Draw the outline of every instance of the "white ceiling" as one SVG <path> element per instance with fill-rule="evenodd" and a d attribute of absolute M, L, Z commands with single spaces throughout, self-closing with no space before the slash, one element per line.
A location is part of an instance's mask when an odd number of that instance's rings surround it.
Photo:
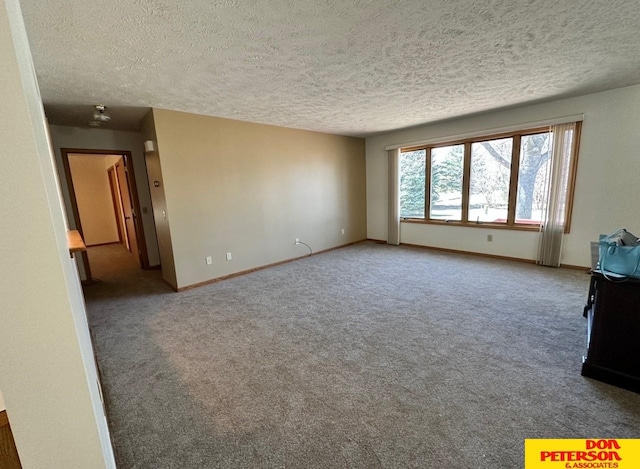
<path fill-rule="evenodd" d="M 348 135 L 361 136 L 529 102 L 548 100 L 640 83 L 640 1 L 628 0 L 425 0 L 421 1 L 343 0 L 189 0 L 114 0 L 91 2 L 84 0 L 21 0 L 43 99 L 51 124 L 86 125 L 92 114 L 91 105 L 102 103 L 110 107 L 113 128 L 134 128 L 148 107 L 157 107 L 262 123 Z"/>

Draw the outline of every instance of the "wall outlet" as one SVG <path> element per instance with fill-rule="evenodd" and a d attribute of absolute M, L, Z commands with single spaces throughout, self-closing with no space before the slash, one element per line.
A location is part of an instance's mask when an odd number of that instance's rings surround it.
<path fill-rule="evenodd" d="M 487 236 L 487 240 L 488 242 L 492 242 L 493 240 L 493 236 L 492 234 L 488 234 Z"/>
<path fill-rule="evenodd" d="M 345 234 L 345 230 L 343 227 L 341 230 L 341 234 L 344 235 Z"/>
<path fill-rule="evenodd" d="M 295 238 L 295 244 L 299 244 L 299 238 Z"/>
<path fill-rule="evenodd" d="M 212 258 L 211 256 L 207 256 L 205 259 L 206 261 L 206 265 L 212 265 Z"/>
<path fill-rule="evenodd" d="M 226 260 L 228 261 L 232 260 L 232 254 L 231 252 L 227 252 L 226 255 Z"/>

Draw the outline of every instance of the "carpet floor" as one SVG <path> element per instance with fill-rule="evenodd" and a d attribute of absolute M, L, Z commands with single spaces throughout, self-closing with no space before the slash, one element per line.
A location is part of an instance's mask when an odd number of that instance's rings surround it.
<path fill-rule="evenodd" d="M 590 279 L 585 273 L 400 246 L 394 247 L 366 242 L 177 294 L 162 282 L 159 271 L 140 271 L 121 245 L 90 248 L 89 253 L 97 284 L 85 287 L 87 307 L 106 399 L 113 440 L 120 468 L 522 468 L 524 438 L 636 438 L 640 436 L 640 395 L 580 376 L 581 357 L 585 352 L 585 320 L 582 316 Z"/>

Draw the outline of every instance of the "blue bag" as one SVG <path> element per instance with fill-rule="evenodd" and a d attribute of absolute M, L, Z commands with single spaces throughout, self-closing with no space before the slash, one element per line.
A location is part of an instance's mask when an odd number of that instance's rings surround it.
<path fill-rule="evenodd" d="M 629 278 L 640 278 L 640 240 L 626 230 L 622 229 L 610 235 L 600 235 L 599 240 L 599 259 L 598 266 L 605 276 L 609 273 L 617 274 Z"/>

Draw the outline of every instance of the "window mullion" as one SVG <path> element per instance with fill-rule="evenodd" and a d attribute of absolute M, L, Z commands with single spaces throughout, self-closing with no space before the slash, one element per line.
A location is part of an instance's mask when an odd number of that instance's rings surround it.
<path fill-rule="evenodd" d="M 430 211 L 431 189 L 431 148 L 427 146 L 425 153 L 426 160 L 425 167 L 426 174 L 425 175 L 425 195 L 424 218 L 425 220 L 430 219 Z"/>
<path fill-rule="evenodd" d="M 508 205 L 507 225 L 511 225 L 515 224 L 517 197 L 517 192 L 519 172 L 521 141 L 521 136 L 516 134 L 513 138 L 511 163 L 510 182 Z"/>
<path fill-rule="evenodd" d="M 463 176 L 462 199 L 462 207 L 461 222 L 464 223 L 468 222 L 469 200 L 470 183 L 471 165 L 471 142 L 464 142 Z"/>

